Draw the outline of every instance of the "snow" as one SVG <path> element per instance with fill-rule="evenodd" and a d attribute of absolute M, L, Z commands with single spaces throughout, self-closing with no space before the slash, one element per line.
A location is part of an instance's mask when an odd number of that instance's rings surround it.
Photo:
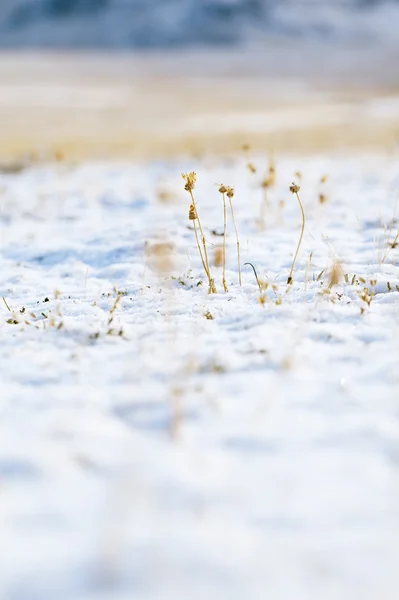
<path fill-rule="evenodd" d="M 394 211 L 399 179 L 397 156 L 377 155 L 343 156 L 276 157 L 276 186 L 269 188 L 264 227 L 259 222 L 262 189 L 259 184 L 267 171 L 269 157 L 206 158 L 154 163 L 102 163 L 33 165 L 21 173 L 1 175 L 0 224 L 1 230 L 0 323 L 0 596 L 6 600 L 193 599 L 395 599 L 397 587 L 399 496 L 398 346 L 399 288 L 398 248 L 389 248 L 399 227 Z M 235 186 L 234 206 L 241 243 L 242 263 L 249 262 L 270 282 L 263 306 L 252 269 L 243 265 L 243 286 L 238 285 L 235 232 L 228 219 L 227 260 L 228 293 L 222 291 L 220 267 L 211 266 L 219 292 L 209 296 L 188 213 L 190 201 L 180 173 L 197 171 L 196 200 L 212 258 L 223 237 L 223 208 L 218 183 Z M 301 216 L 297 200 L 287 189 L 294 179 L 299 183 L 307 221 L 291 288 L 286 283 L 300 232 Z M 329 290 L 329 277 L 335 260 L 342 266 L 343 279 Z M 361 297 L 366 286 L 371 296 L 370 306 Z M 250 174 L 248 159 L 258 170 Z"/>

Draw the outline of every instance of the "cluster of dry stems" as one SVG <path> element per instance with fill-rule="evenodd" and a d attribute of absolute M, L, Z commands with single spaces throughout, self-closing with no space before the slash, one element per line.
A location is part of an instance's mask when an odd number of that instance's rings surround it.
<path fill-rule="evenodd" d="M 185 183 L 184 188 L 190 195 L 191 201 L 189 209 L 189 218 L 193 223 L 194 230 L 198 249 L 203 266 L 208 279 L 209 289 L 209 293 L 216 293 L 216 289 L 215 282 L 212 276 L 210 267 L 205 235 L 203 229 L 199 216 L 193 191 L 196 184 L 196 172 L 182 173 Z M 232 200 L 234 196 L 234 188 L 221 184 L 219 188 L 219 192 L 222 196 L 223 204 L 223 241 L 222 264 L 223 269 L 222 282 L 224 290 L 228 291 L 226 279 L 226 251 L 227 229 L 227 206 L 226 197 L 228 199 L 234 228 L 236 237 L 238 270 L 239 284 L 242 285 L 241 267 L 240 244 L 233 206 Z M 305 227 L 305 217 L 304 208 L 299 195 L 300 188 L 296 183 L 292 183 L 289 189 L 297 198 L 300 208 L 302 216 L 302 223 L 300 236 L 287 282 L 288 286 L 293 283 L 293 273 L 296 261 L 302 241 Z M 275 167 L 272 161 L 269 167 L 269 172 L 262 185 L 266 189 L 275 183 Z M 255 167 L 250 163 L 252 167 L 251 172 L 255 172 Z"/>
<path fill-rule="evenodd" d="M 184 188 L 190 195 L 191 201 L 189 209 L 189 218 L 193 223 L 194 230 L 198 249 L 203 266 L 208 279 L 209 286 L 208 293 L 216 293 L 217 291 L 214 280 L 211 273 L 207 248 L 206 244 L 206 240 L 199 215 L 193 191 L 196 183 L 196 172 L 184 173 L 182 175 L 185 182 Z M 223 252 L 223 275 L 222 282 L 225 291 L 228 291 L 226 280 L 226 247 L 227 225 L 227 220 L 226 197 L 228 198 L 234 227 L 236 236 L 239 283 L 242 286 L 240 250 L 240 243 L 234 213 L 232 200 L 234 196 L 234 189 L 228 186 L 220 185 L 219 191 L 222 195 L 223 199 L 224 215 Z"/>

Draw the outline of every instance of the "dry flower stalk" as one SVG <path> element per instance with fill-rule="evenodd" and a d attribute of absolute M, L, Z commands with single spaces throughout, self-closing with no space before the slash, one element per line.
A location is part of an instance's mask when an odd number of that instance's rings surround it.
<path fill-rule="evenodd" d="M 206 240 L 198 213 L 193 192 L 196 182 L 196 172 L 191 172 L 189 173 L 183 173 L 182 176 L 185 182 L 184 189 L 190 194 L 191 200 L 189 211 L 189 218 L 193 223 L 198 248 L 202 263 L 209 282 L 209 293 L 216 293 L 216 287 L 213 279 L 211 275 L 209 261 L 206 244 Z M 200 232 L 202 244 L 202 249 L 200 243 L 196 225 L 197 221 Z"/>
<path fill-rule="evenodd" d="M 287 280 L 287 284 L 289 285 L 293 283 L 293 277 L 292 277 L 295 264 L 298 255 L 302 240 L 305 226 L 305 215 L 303 206 L 299 196 L 300 186 L 299 186 L 293 182 L 290 187 L 290 192 L 296 196 L 301 210 L 302 216 L 302 221 L 301 232 L 299 240 L 291 268 L 290 273 Z"/>
<path fill-rule="evenodd" d="M 225 292 L 229 291 L 228 290 L 226 280 L 226 245 L 227 223 L 226 200 L 225 196 L 228 190 L 223 184 L 219 187 L 219 191 L 222 195 L 223 201 L 223 214 L 224 218 L 223 241 L 223 272 L 222 281 Z"/>
<path fill-rule="evenodd" d="M 232 217 L 234 227 L 236 236 L 237 252 L 238 271 L 239 277 L 239 282 L 240 286 L 242 285 L 241 268 L 240 245 L 237 227 L 236 224 L 233 206 L 232 201 L 233 196 L 234 198 L 234 190 L 232 187 L 226 186 L 226 194 L 229 200 Z"/>

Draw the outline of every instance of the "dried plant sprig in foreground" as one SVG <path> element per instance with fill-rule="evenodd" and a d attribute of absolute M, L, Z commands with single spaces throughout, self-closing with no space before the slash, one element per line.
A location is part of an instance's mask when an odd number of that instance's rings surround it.
<path fill-rule="evenodd" d="M 191 202 L 189 212 L 189 219 L 193 221 L 195 234 L 200 255 L 209 283 L 209 293 L 216 293 L 216 289 L 214 281 L 211 274 L 206 244 L 206 240 L 198 213 L 193 192 L 196 182 L 196 172 L 191 172 L 189 173 L 182 173 L 182 176 L 186 183 L 184 187 L 187 192 L 189 192 L 191 198 Z M 203 253 L 199 242 L 198 233 L 196 227 L 196 221 L 198 221 L 198 225 L 200 232 L 202 244 Z"/>
<path fill-rule="evenodd" d="M 289 276 L 288 275 L 287 284 L 289 285 L 293 283 L 293 277 L 292 277 L 295 264 L 301 244 L 303 236 L 305 225 L 305 215 L 303 206 L 299 196 L 300 187 L 293 182 L 289 189 L 292 194 L 296 195 L 301 210 L 302 216 L 302 224 L 300 237 L 294 257 Z"/>
<path fill-rule="evenodd" d="M 201 260 L 202 263 L 205 271 L 209 279 L 207 268 L 201 247 L 198 235 L 197 227 L 195 222 L 198 218 L 197 212 L 194 204 L 192 203 L 190 204 L 189 213 L 189 218 L 193 223 L 194 230 L 198 249 Z"/>
<path fill-rule="evenodd" d="M 232 217 L 234 227 L 236 236 L 237 248 L 237 255 L 238 267 L 239 281 L 240 287 L 242 284 L 241 269 L 240 246 L 238 232 L 235 220 L 234 211 L 232 203 L 232 199 L 234 196 L 234 190 L 232 187 L 226 186 L 226 194 L 229 199 L 230 206 Z"/>
<path fill-rule="evenodd" d="M 226 269 L 226 241 L 227 223 L 227 219 L 226 202 L 225 195 L 227 192 L 227 187 L 222 184 L 219 189 L 219 191 L 222 195 L 223 201 L 223 214 L 224 218 L 223 241 L 223 274 L 222 281 L 225 292 L 229 291 L 228 290 L 225 277 Z"/>

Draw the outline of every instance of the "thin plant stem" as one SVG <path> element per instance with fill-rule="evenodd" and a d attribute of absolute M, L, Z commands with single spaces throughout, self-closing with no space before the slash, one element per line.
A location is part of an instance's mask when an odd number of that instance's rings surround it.
<path fill-rule="evenodd" d="M 245 262 L 247 263 L 244 263 L 244 266 L 248 265 L 252 267 L 256 280 L 260 293 L 261 291 L 261 287 L 256 270 L 253 264 L 249 262 Z"/>
<path fill-rule="evenodd" d="M 225 277 L 226 271 L 226 242 L 227 220 L 227 215 L 226 206 L 225 193 L 222 194 L 223 199 L 224 215 L 224 228 L 223 249 L 223 278 L 222 282 L 226 293 L 228 290 Z"/>
<path fill-rule="evenodd" d="M 4 296 L 2 298 L 5 305 L 8 311 L 11 312 L 11 310 Z"/>
<path fill-rule="evenodd" d="M 209 280 L 209 274 L 204 260 L 203 255 L 200 244 L 198 234 L 196 225 L 194 220 L 193 222 L 196 239 L 199 252 L 204 269 L 206 274 Z"/>
<path fill-rule="evenodd" d="M 399 239 L 399 229 L 393 241 L 391 244 L 390 244 L 381 262 L 381 264 L 383 264 L 388 256 L 389 253 L 391 249 L 395 248 L 397 246 Z"/>
<path fill-rule="evenodd" d="M 240 246 L 239 238 L 235 220 L 234 211 L 231 197 L 229 197 L 230 206 L 231 210 L 232 218 L 236 236 L 237 244 L 237 256 L 238 266 L 239 282 L 240 286 L 242 285 L 241 268 Z"/>
<path fill-rule="evenodd" d="M 195 210 L 201 237 L 202 238 L 202 242 L 204 253 L 204 255 L 200 257 L 203 258 L 203 263 L 209 282 L 209 293 L 216 293 L 216 289 L 214 281 L 212 277 L 211 278 L 211 273 L 209 264 L 209 260 L 206 245 L 206 240 L 198 213 L 194 196 L 191 188 L 189 191 L 193 205 Z M 198 236 L 197 239 L 198 242 Z"/>
<path fill-rule="evenodd" d="M 197 218 L 201 236 L 203 246 L 204 250 L 205 264 L 206 264 L 208 273 L 210 272 L 209 269 L 209 261 L 206 246 L 206 241 L 204 233 L 202 227 L 201 222 L 199 217 L 195 200 L 192 190 L 190 190 L 190 194 L 192 201 L 194 207 L 197 215 Z"/>
<path fill-rule="evenodd" d="M 299 203 L 302 215 L 302 221 L 301 232 L 299 240 L 293 261 L 291 268 L 290 273 L 287 280 L 287 284 L 292 284 L 293 282 L 293 277 L 292 277 L 295 264 L 301 244 L 303 236 L 305 225 L 305 215 L 303 205 L 300 199 L 298 192 L 296 189 L 296 185 L 294 189 L 294 194 L 296 195 L 298 202 Z"/>

